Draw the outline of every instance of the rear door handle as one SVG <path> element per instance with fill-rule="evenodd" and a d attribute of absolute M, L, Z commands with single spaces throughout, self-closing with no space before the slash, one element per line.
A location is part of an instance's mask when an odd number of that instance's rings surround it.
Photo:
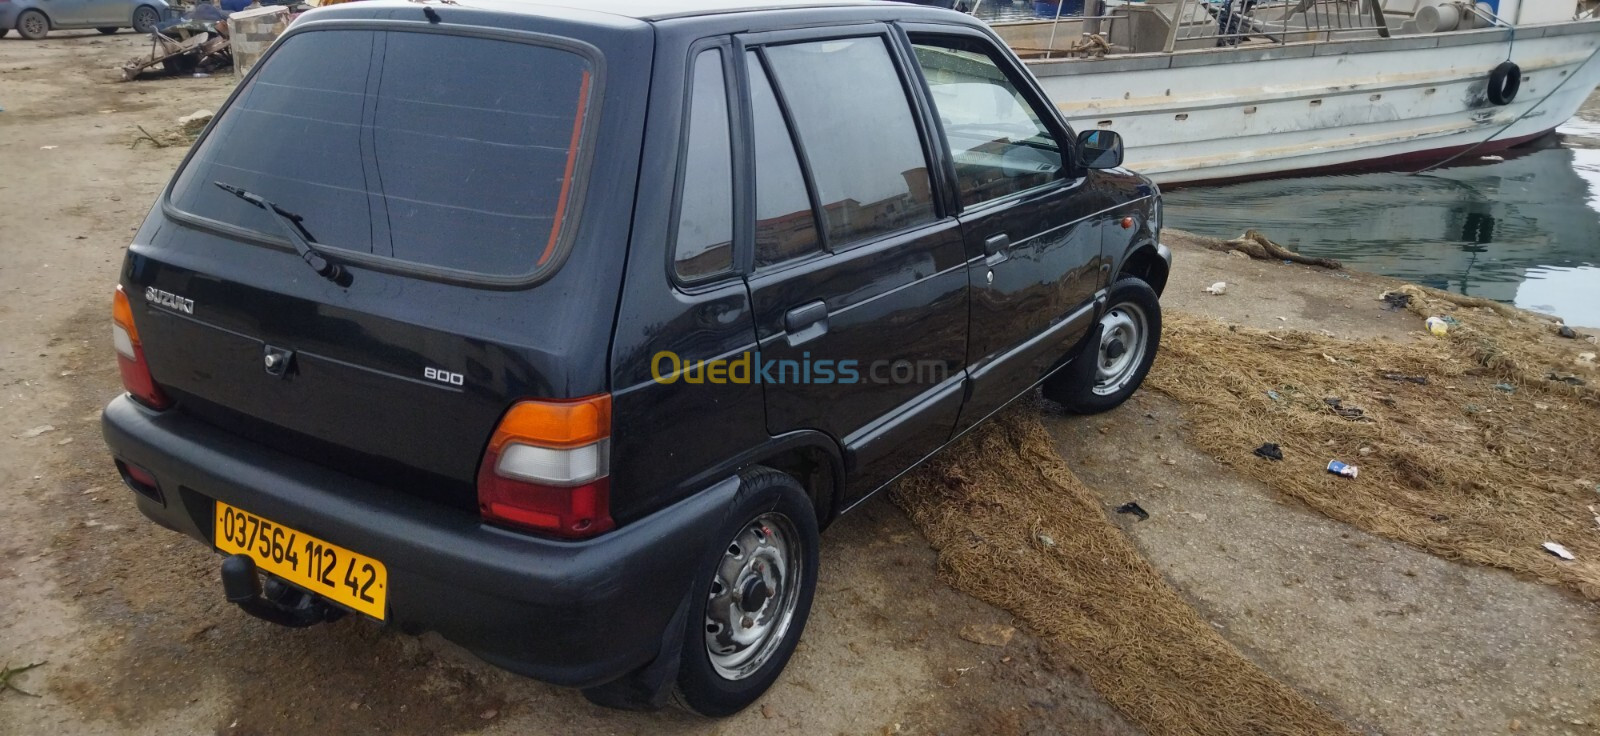
<path fill-rule="evenodd" d="M 1007 260 L 1011 242 L 1007 234 L 1003 233 L 991 236 L 984 241 L 985 265 L 991 268 Z"/>
<path fill-rule="evenodd" d="M 787 341 L 790 346 L 795 346 L 826 334 L 828 327 L 828 308 L 824 301 L 815 301 L 789 310 L 784 316 L 784 326 L 787 333 Z"/>
<path fill-rule="evenodd" d="M 984 252 L 985 256 L 993 256 L 1002 252 L 1008 249 L 1011 243 L 1008 235 L 1003 233 L 988 237 L 984 242 Z"/>

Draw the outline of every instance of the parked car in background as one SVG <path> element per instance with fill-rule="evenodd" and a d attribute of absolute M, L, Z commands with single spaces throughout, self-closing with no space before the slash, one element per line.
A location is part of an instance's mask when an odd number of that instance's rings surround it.
<path fill-rule="evenodd" d="M 14 28 L 22 38 L 33 40 L 43 39 L 51 30 L 95 29 L 105 34 L 111 34 L 123 28 L 131 28 L 139 33 L 149 33 L 155 29 L 159 21 L 169 16 L 171 11 L 166 0 L 0 0 L 0 37 L 6 36 Z"/>
<path fill-rule="evenodd" d="M 805 626 L 818 577 L 819 530 L 981 422 L 1036 389 L 1072 412 L 1110 410 L 1138 389 L 1157 352 L 1170 252 L 1159 243 L 1159 189 L 1122 165 L 1122 140 L 1110 130 L 1071 131 L 1025 67 L 983 23 L 961 13 L 906 4 L 786 0 L 755 8 L 745 0 L 554 0 L 521 2 L 372 0 L 310 10 L 276 42 L 202 136 L 130 245 L 115 294 L 113 340 L 126 391 L 103 411 L 103 435 L 142 514 L 221 553 L 222 595 L 256 617 L 299 627 L 353 614 L 408 632 L 435 631 L 493 663 L 623 708 L 678 703 L 702 715 L 726 716 L 752 703 L 779 677 Z"/>

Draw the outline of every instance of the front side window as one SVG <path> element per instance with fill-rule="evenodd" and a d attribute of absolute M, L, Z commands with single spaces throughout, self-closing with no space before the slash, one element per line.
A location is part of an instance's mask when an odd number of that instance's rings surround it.
<path fill-rule="evenodd" d="M 766 51 L 776 83 L 791 113 L 797 135 L 805 151 L 823 214 L 829 244 L 836 248 L 936 219 L 928 164 L 909 101 L 883 37 L 861 37 L 767 47 Z"/>
<path fill-rule="evenodd" d="M 680 201 L 674 253 L 675 269 L 681 278 L 692 280 L 705 278 L 731 270 L 733 263 L 733 225 L 732 162 L 729 120 L 721 51 L 709 50 L 700 53 L 695 61 L 692 82 L 688 136 L 684 153 L 684 170 L 679 196 Z"/>
<path fill-rule="evenodd" d="M 962 204 L 970 206 L 1046 184 L 1059 178 L 1063 171 L 1062 148 L 1025 97 L 1020 93 L 980 41 L 953 38 L 913 37 L 915 55 L 927 82 L 953 158 Z"/>
<path fill-rule="evenodd" d="M 594 118 L 595 71 L 586 57 L 566 48 L 430 32 L 367 30 L 306 31 L 287 37 L 226 110 L 175 181 L 170 202 L 182 212 L 277 237 L 282 227 L 263 211 L 213 185 L 217 181 L 248 191 L 300 216 L 300 225 L 324 248 L 498 278 L 533 277 L 559 260 L 568 223 L 576 222 L 585 121 Z"/>

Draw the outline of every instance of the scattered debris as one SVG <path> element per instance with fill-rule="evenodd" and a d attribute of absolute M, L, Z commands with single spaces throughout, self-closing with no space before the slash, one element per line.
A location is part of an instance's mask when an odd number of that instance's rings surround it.
<path fill-rule="evenodd" d="M 1425 327 L 1433 336 L 1441 337 L 1448 336 L 1450 325 L 1443 317 L 1433 316 L 1425 320 Z"/>
<path fill-rule="evenodd" d="M 40 150 L 55 150 L 60 146 L 54 145 L 46 145 L 40 147 Z"/>
<path fill-rule="evenodd" d="M 1393 310 L 1403 309 L 1409 306 L 1412 300 L 1413 296 L 1408 293 L 1392 291 L 1385 291 L 1379 298 L 1386 303 L 1388 309 Z"/>
<path fill-rule="evenodd" d="M 17 439 L 31 439 L 56 430 L 55 426 L 46 424 L 32 428 L 14 436 Z"/>
<path fill-rule="evenodd" d="M 7 689 L 29 697 L 41 697 L 35 693 L 21 689 L 12 681 L 14 677 L 45 664 L 45 660 L 16 668 L 12 668 L 8 666 L 0 667 L 0 694 L 3 694 Z"/>
<path fill-rule="evenodd" d="M 1271 400 L 1276 401 L 1281 401 L 1282 399 L 1280 395 L 1276 391 L 1272 390 L 1268 390 L 1266 394 Z"/>
<path fill-rule="evenodd" d="M 1324 403 L 1330 407 L 1335 413 L 1342 417 L 1353 420 L 1360 419 L 1365 419 L 1363 409 L 1356 407 L 1348 407 L 1343 405 L 1341 399 L 1337 397 L 1328 397 L 1323 399 Z"/>
<path fill-rule="evenodd" d="M 1546 542 L 1541 546 L 1550 553 L 1564 560 L 1572 561 L 1576 559 L 1574 555 L 1563 545 L 1553 542 Z"/>
<path fill-rule="evenodd" d="M 1586 381 L 1578 376 L 1570 374 L 1562 375 L 1552 372 L 1546 375 L 1547 380 L 1565 383 L 1575 386 L 1582 386 L 1586 385 Z"/>
<path fill-rule="evenodd" d="M 212 119 L 214 113 L 207 110 L 197 110 L 189 114 L 182 116 L 177 119 L 177 123 L 184 128 L 201 128 Z"/>
<path fill-rule="evenodd" d="M 1342 269 L 1342 264 L 1334 259 L 1307 257 L 1289 250 L 1265 237 L 1258 230 L 1248 229 L 1238 238 L 1226 241 L 1209 241 L 1204 244 L 1209 249 L 1226 252 L 1241 252 L 1252 258 L 1260 260 L 1275 260 L 1319 266 L 1330 269 Z"/>
<path fill-rule="evenodd" d="M 1591 368 L 1596 367 L 1596 362 L 1597 354 L 1593 352 L 1585 352 L 1580 354 L 1574 359 L 1574 363 L 1580 366 Z"/>
<path fill-rule="evenodd" d="M 233 66 L 233 61 L 227 29 L 229 19 L 214 4 L 201 2 L 197 4 L 175 21 L 164 23 L 151 33 L 151 47 L 147 55 L 131 59 L 120 67 L 122 81 L 130 81 L 137 78 L 147 70 L 159 65 L 167 75 L 198 74 Z"/>
<path fill-rule="evenodd" d="M 1048 548 L 1053 548 L 1057 546 L 1054 538 L 1047 534 L 1041 532 L 1036 534 L 1036 539 L 1042 544 Z"/>
<path fill-rule="evenodd" d="M 1265 443 L 1254 450 L 1254 455 L 1267 459 L 1277 461 L 1283 460 L 1283 455 L 1280 446 L 1275 443 Z"/>
<path fill-rule="evenodd" d="M 1498 383 L 1493 386 L 1494 389 L 1507 393 L 1515 393 L 1517 389 L 1514 385 L 1502 382 L 1503 383 Z"/>
<path fill-rule="evenodd" d="M 962 627 L 959 634 L 962 639 L 981 645 L 1002 647 L 1008 645 L 1017 630 L 1013 627 L 996 624 L 969 624 Z"/>
<path fill-rule="evenodd" d="M 1214 295 L 1223 295 L 1226 291 L 1228 284 L 1225 282 L 1217 282 L 1204 289 L 1205 292 Z"/>
<path fill-rule="evenodd" d="M 1557 332 L 1558 336 L 1569 339 L 1575 339 L 1579 336 L 1573 329 L 1565 325 L 1559 325 Z"/>
<path fill-rule="evenodd" d="M 1371 455 L 1374 451 L 1373 447 L 1367 446 L 1363 446 L 1358 449 L 1358 455 L 1363 457 L 1367 457 Z"/>
<path fill-rule="evenodd" d="M 1150 517 L 1149 513 L 1145 510 L 1136 502 L 1130 501 L 1116 508 L 1115 511 L 1122 514 L 1128 514 L 1136 516 L 1138 521 L 1142 521 L 1146 520 Z"/>
<path fill-rule="evenodd" d="M 1387 380 L 1415 383 L 1419 385 L 1429 385 L 1429 379 L 1423 375 L 1406 375 L 1398 373 L 1384 373 L 1381 377 Z"/>
<path fill-rule="evenodd" d="M 1357 478 L 1360 471 L 1358 467 L 1336 460 L 1331 460 L 1326 468 L 1329 473 L 1351 478 Z"/>

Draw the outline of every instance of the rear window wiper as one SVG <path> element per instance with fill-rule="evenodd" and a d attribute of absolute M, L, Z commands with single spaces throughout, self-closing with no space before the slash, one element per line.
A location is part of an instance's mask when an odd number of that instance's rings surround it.
<path fill-rule="evenodd" d="M 303 217 L 283 209 L 270 201 L 241 188 L 219 181 L 213 181 L 217 187 L 267 212 L 280 226 L 298 254 L 316 273 L 342 287 L 347 287 L 353 282 L 350 273 L 340 265 L 332 261 L 314 246 L 315 240 L 302 224 Z"/>

